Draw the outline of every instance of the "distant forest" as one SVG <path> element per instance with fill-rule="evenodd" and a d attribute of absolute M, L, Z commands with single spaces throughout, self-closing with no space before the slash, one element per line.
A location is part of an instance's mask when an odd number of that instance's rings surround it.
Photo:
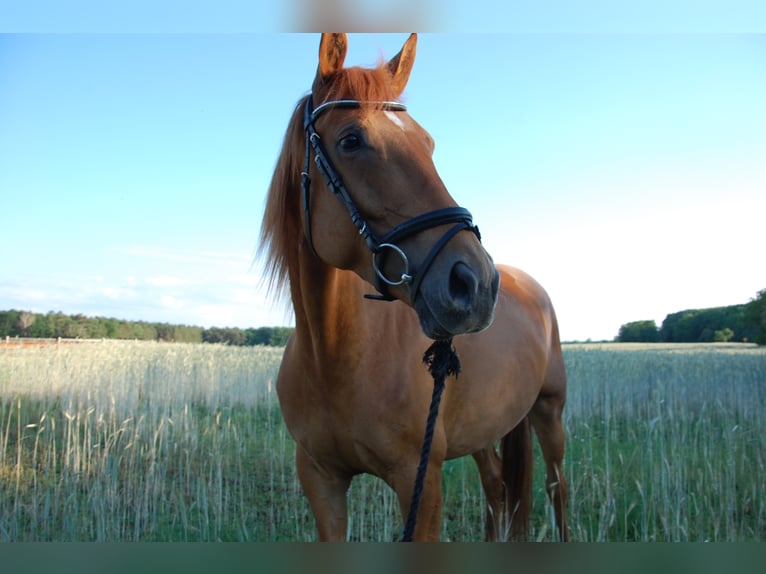
<path fill-rule="evenodd" d="M 87 317 L 83 315 L 66 315 L 60 312 L 51 312 L 43 314 L 14 310 L 0 311 L 0 338 L 12 337 L 45 338 L 151 340 L 157 341 L 199 343 L 220 343 L 241 346 L 265 345 L 272 346 L 284 346 L 294 328 L 288 327 L 230 328 L 189 326 L 126 320 L 98 317 Z"/>
<path fill-rule="evenodd" d="M 766 346 L 766 288 L 748 303 L 732 306 L 687 310 L 668 314 L 659 328 L 653 320 L 636 321 L 622 325 L 615 340 L 621 342 L 752 342 Z"/>
<path fill-rule="evenodd" d="M 0 339 L 20 337 L 39 338 L 156 340 L 169 342 L 218 343 L 240 346 L 266 345 L 271 346 L 284 346 L 294 329 L 290 327 L 270 327 L 248 328 L 215 327 L 209 328 L 98 317 L 87 317 L 83 315 L 66 315 L 60 312 L 42 314 L 25 311 L 0 311 Z M 668 314 L 659 328 L 653 320 L 634 321 L 621 326 L 615 342 L 753 342 L 766 346 L 766 288 L 747 304 L 701 309 L 691 309 Z"/>

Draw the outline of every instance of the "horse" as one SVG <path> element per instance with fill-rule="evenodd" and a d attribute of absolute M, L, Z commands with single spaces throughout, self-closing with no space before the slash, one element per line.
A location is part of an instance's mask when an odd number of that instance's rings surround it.
<path fill-rule="evenodd" d="M 397 55 L 373 68 L 343 67 L 349 41 L 346 34 L 321 35 L 318 68 L 309 94 L 299 100 L 289 122 L 266 200 L 259 245 L 271 293 L 291 298 L 296 328 L 286 344 L 276 384 L 282 416 L 296 444 L 296 472 L 315 519 L 319 541 L 345 541 L 347 534 L 347 491 L 353 477 L 366 472 L 381 478 L 395 491 L 403 517 L 410 507 L 433 383 L 421 362 L 422 351 L 433 341 L 451 340 L 461 362 L 460 375 L 450 375 L 436 423 L 412 540 L 439 540 L 442 508 L 441 471 L 445 460 L 471 455 L 475 461 L 487 502 L 485 536 L 487 540 L 528 537 L 532 477 L 532 428 L 537 436 L 546 465 L 546 490 L 555 512 L 557 538 L 568 541 L 566 480 L 562 468 L 566 440 L 561 419 L 566 397 L 566 376 L 555 313 L 547 293 L 530 275 L 510 266 L 496 265 L 483 247 L 469 211 L 456 205 L 438 174 L 432 159 L 434 141 L 399 102 L 415 60 L 417 35 L 410 35 Z"/>

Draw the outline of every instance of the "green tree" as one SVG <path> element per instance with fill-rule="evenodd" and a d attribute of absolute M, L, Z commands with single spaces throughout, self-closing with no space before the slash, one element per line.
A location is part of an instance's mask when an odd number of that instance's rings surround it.
<path fill-rule="evenodd" d="M 176 327 L 174 336 L 176 342 L 197 343 L 202 343 L 202 327 L 186 326 L 180 326 Z"/>
<path fill-rule="evenodd" d="M 245 330 L 245 345 L 249 346 L 262 345 L 266 345 L 268 344 L 271 328 L 269 327 L 262 327 L 258 328 L 249 328 Z"/>
<path fill-rule="evenodd" d="M 734 335 L 733 330 L 727 327 L 723 329 L 715 331 L 713 335 L 713 342 L 727 342 L 731 340 Z"/>
<path fill-rule="evenodd" d="M 747 319 L 747 306 L 743 304 L 729 306 L 701 309 L 691 309 L 678 312 L 667 315 L 660 329 L 660 340 L 666 342 L 710 342 L 715 340 L 716 332 L 728 329 L 732 331 L 731 340 L 738 341 L 752 340 L 756 335 L 756 328 Z"/>
<path fill-rule="evenodd" d="M 72 323 L 72 319 L 60 312 L 50 312 L 47 316 L 48 330 L 51 337 L 56 338 L 60 337 L 64 338 L 69 337 L 70 324 Z"/>
<path fill-rule="evenodd" d="M 161 323 L 159 324 L 155 324 L 155 328 L 157 333 L 157 340 L 167 342 L 171 342 L 175 341 L 175 326 L 165 323 Z"/>
<path fill-rule="evenodd" d="M 105 337 L 111 339 L 115 338 L 116 333 L 119 325 L 119 320 L 112 318 L 107 318 L 102 321 L 106 333 Z"/>
<path fill-rule="evenodd" d="M 35 314 L 35 320 L 29 331 L 29 336 L 36 338 L 49 338 L 53 336 L 49 331 L 49 327 L 46 315 L 39 314 Z"/>
<path fill-rule="evenodd" d="M 269 338 L 269 345 L 274 346 L 281 347 L 286 345 L 288 340 L 290 336 L 293 332 L 295 328 L 287 327 L 273 327 L 271 335 Z"/>
<path fill-rule="evenodd" d="M 20 311 L 12 310 L 0 312 L 0 337 L 15 337 L 20 335 L 19 312 Z"/>
<path fill-rule="evenodd" d="M 755 333 L 753 340 L 760 345 L 766 345 L 766 289 L 762 289 L 746 306 L 745 316 L 748 322 L 755 328 Z"/>
<path fill-rule="evenodd" d="M 659 330 L 654 320 L 642 320 L 628 323 L 621 326 L 616 340 L 619 342 L 659 342 Z"/>
<path fill-rule="evenodd" d="M 202 341 L 209 343 L 221 343 L 238 346 L 241 346 L 245 344 L 245 332 L 238 328 L 225 327 L 227 328 L 211 327 L 213 328 L 202 330 Z"/>

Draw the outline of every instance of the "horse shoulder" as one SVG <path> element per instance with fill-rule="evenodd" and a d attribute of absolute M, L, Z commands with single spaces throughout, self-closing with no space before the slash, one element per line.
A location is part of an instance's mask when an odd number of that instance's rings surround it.
<path fill-rule="evenodd" d="M 528 319 L 521 329 L 540 343 L 540 350 L 546 358 L 546 370 L 543 389 L 545 393 L 561 394 L 565 393 L 566 377 L 557 318 L 551 299 L 545 289 L 532 276 L 515 267 L 498 265 L 501 276 L 501 293 L 507 294 L 503 298 L 505 304 L 515 308 L 517 317 L 520 315 Z"/>
<path fill-rule="evenodd" d="M 520 269 L 506 265 L 497 265 L 501 279 L 501 290 L 505 295 L 503 304 L 512 306 L 519 312 L 529 317 L 534 324 L 546 327 L 548 331 L 552 329 L 555 318 L 552 302 L 545 289 L 531 275 Z"/>
<path fill-rule="evenodd" d="M 276 387 L 281 411 L 290 432 L 294 439 L 299 442 L 312 433 L 312 429 L 320 422 L 314 420 L 317 410 L 306 407 L 315 403 L 316 386 L 312 385 L 313 378 L 311 362 L 306 357 L 307 350 L 298 337 L 293 333 L 287 343 L 280 366 L 277 378 Z"/>

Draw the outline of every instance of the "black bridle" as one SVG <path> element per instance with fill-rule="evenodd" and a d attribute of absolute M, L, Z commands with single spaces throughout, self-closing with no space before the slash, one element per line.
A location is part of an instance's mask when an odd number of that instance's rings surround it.
<path fill-rule="evenodd" d="M 313 108 L 312 96 L 306 99 L 304 111 L 304 129 L 306 133 L 306 154 L 301 183 L 305 233 L 310 251 L 317 256 L 313 243 L 311 227 L 309 162 L 312 148 L 315 154 L 314 160 L 328 187 L 345 207 L 358 231 L 365 241 L 372 254 L 373 268 L 377 277 L 376 286 L 381 295 L 364 295 L 368 298 L 389 301 L 394 300 L 387 287 L 409 284 L 411 301 L 415 301 L 424 275 L 438 254 L 451 238 L 461 230 L 470 230 L 481 240 L 478 228 L 473 222 L 470 212 L 463 207 L 451 207 L 439 209 L 416 216 L 396 226 L 379 238 L 373 232 L 358 208 L 321 145 L 321 139 L 314 125 L 318 117 L 327 110 L 339 108 L 354 109 L 362 106 L 362 101 L 345 99 L 329 101 Z M 436 243 L 417 269 L 410 269 L 410 260 L 397 243 L 424 230 L 451 223 L 455 224 Z M 380 258 L 386 251 L 392 251 L 402 259 L 404 270 L 400 278 L 394 279 L 387 277 L 380 267 Z M 406 111 L 406 106 L 399 102 L 370 102 L 379 110 Z"/>

